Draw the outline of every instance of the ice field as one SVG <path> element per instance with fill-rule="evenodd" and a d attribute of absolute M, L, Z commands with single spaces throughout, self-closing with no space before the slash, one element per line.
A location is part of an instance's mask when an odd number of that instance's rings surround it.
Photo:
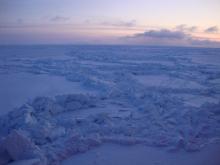
<path fill-rule="evenodd" d="M 0 46 L 0 165 L 8 164 L 15 165 L 27 164 L 36 165 L 57 164 L 68 165 L 73 164 L 84 165 L 174 165 L 220 165 L 219 155 L 220 151 L 220 49 L 208 48 L 157 47 L 135 46 L 57 46 L 50 46 Z"/>

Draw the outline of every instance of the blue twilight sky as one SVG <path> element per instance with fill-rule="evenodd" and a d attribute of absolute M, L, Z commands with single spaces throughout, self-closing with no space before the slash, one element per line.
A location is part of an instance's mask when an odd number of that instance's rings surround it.
<path fill-rule="evenodd" d="M 0 44 L 134 44 L 157 45 L 209 46 L 219 47 L 220 38 L 220 0 L 0 0 Z"/>

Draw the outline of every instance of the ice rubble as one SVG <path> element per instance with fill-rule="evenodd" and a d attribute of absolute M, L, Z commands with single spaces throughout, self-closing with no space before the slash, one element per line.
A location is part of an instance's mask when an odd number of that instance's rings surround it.
<path fill-rule="evenodd" d="M 85 109 L 89 111 L 97 107 L 110 98 L 102 98 L 88 95 L 73 94 L 71 95 L 64 95 L 58 96 L 54 99 L 46 97 L 39 97 L 6 115 L 1 117 L 0 124 L 0 133 L 1 137 L 5 137 L 3 140 L 1 150 L 7 150 L 1 154 L 6 154 L 4 161 L 20 161 L 24 159 L 38 159 L 45 161 L 45 156 L 49 163 L 58 163 L 72 155 L 88 150 L 103 143 L 113 143 L 125 145 L 143 144 L 152 146 L 165 147 L 170 151 L 175 151 L 181 149 L 188 151 L 195 151 L 199 150 L 205 145 L 211 142 L 215 138 L 220 138 L 219 130 L 220 126 L 219 121 L 220 105 L 208 105 L 204 106 L 200 109 L 187 109 L 182 108 L 180 113 L 177 109 L 176 102 L 165 99 L 161 99 L 162 95 L 154 95 L 142 96 L 142 99 L 145 98 L 149 100 L 145 104 L 137 113 L 131 112 L 131 116 L 119 117 L 111 116 L 106 113 L 99 113 L 94 115 L 90 115 L 79 118 L 70 115 L 77 110 L 79 114 L 81 110 Z M 10 148 L 15 152 L 11 153 Z M 26 156 L 26 152 L 31 153 Z M 68 118 L 69 115 L 72 117 Z"/>

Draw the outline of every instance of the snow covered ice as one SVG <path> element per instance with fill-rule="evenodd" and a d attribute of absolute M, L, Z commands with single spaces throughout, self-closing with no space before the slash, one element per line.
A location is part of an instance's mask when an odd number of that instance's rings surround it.
<path fill-rule="evenodd" d="M 89 164 L 115 164 L 119 162 L 133 165 L 131 161 L 125 162 L 119 151 L 127 153 L 136 158 L 132 160 L 140 160 L 140 164 L 162 164 L 166 160 L 173 164 L 184 164 L 183 159 L 187 159 L 186 164 L 197 165 L 204 158 L 212 160 L 210 165 L 220 165 L 220 160 L 216 155 L 220 145 L 220 49 L 196 48 L 161 47 L 127 46 L 0 46 L 0 164 L 69 164 L 73 162 L 84 165 Z M 109 159 L 105 155 L 97 156 L 93 151 L 110 155 Z M 153 153 L 163 158 L 155 160 Z M 121 157 L 115 157 L 114 152 L 118 152 Z M 171 161 L 172 155 L 179 158 Z M 214 146 L 214 150 L 209 150 L 209 146 Z M 147 154 L 151 155 L 151 150 L 153 155 L 147 158 Z M 128 146 L 131 152 L 126 151 Z"/>

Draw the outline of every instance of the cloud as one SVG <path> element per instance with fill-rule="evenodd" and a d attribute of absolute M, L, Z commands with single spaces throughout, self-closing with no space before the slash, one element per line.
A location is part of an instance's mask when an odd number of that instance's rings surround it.
<path fill-rule="evenodd" d="M 124 40 L 128 43 L 142 44 L 151 45 L 158 45 L 177 46 L 191 46 L 210 47 L 220 47 L 220 42 L 214 41 L 213 41 L 206 39 L 197 38 L 193 36 L 188 32 L 188 33 L 183 30 L 173 30 L 165 29 L 162 29 L 158 30 L 149 30 L 142 33 L 138 33 L 131 36 L 124 37 Z"/>
<path fill-rule="evenodd" d="M 210 27 L 206 29 L 205 30 L 206 33 L 215 33 L 219 31 L 218 27 L 217 26 L 213 26 L 211 27 Z"/>
<path fill-rule="evenodd" d="M 134 35 L 134 37 L 145 37 L 154 38 L 169 39 L 183 39 L 189 36 L 187 35 L 189 34 L 187 34 L 182 31 L 177 30 L 173 31 L 166 29 L 163 29 L 159 30 L 150 30 L 143 33 L 139 33 Z"/>
<path fill-rule="evenodd" d="M 137 25 L 136 20 L 133 20 L 129 21 L 122 21 L 108 22 L 102 22 L 101 25 L 109 26 L 124 27 L 135 27 Z"/>
<path fill-rule="evenodd" d="M 178 30 L 183 31 L 194 32 L 199 28 L 196 26 L 189 26 L 185 24 L 180 24 L 182 25 L 177 25 L 175 29 Z"/>
<path fill-rule="evenodd" d="M 71 18 L 67 17 L 59 16 L 54 16 L 56 17 L 52 17 L 50 20 L 50 21 L 55 22 L 61 22 L 69 20 Z"/>
<path fill-rule="evenodd" d="M 195 45 L 195 46 L 210 47 L 220 47 L 220 42 L 208 40 L 206 39 L 202 40 L 196 39 L 189 39 L 189 43 L 193 46 Z"/>

